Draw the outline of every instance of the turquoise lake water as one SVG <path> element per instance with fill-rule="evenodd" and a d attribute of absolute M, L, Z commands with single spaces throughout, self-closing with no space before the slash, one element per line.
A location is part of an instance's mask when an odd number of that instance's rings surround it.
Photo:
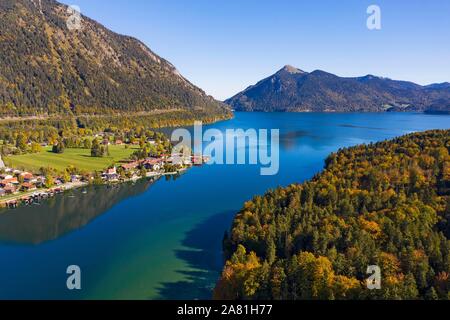
<path fill-rule="evenodd" d="M 230 227 L 233 217 L 246 200 L 271 188 L 304 181 L 322 169 L 326 156 L 342 147 L 382 140 L 412 132 L 429 129 L 450 128 L 450 116 L 407 113 L 236 113 L 235 119 L 206 126 L 222 130 L 238 128 L 246 129 L 251 128 L 280 129 L 280 170 L 276 176 L 260 176 L 260 167 L 253 165 L 206 165 L 195 167 L 178 177 L 109 187 L 87 187 L 87 193 L 77 190 L 54 198 L 40 205 L 0 211 L 0 299 L 186 299 L 209 298 L 222 266 L 221 242 L 224 232 Z M 66 288 L 66 267 L 77 264 L 81 269 L 81 290 L 71 291 Z"/>

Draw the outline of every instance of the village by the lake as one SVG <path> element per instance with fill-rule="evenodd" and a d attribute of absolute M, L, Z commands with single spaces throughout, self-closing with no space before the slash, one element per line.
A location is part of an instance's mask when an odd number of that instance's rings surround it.
<path fill-rule="evenodd" d="M 100 171 L 85 172 L 79 175 L 79 170 L 68 162 L 67 169 L 54 175 L 44 174 L 42 169 L 34 171 L 7 165 L 0 160 L 0 207 L 14 208 L 20 205 L 30 205 L 72 189 L 85 187 L 91 184 L 113 184 L 134 181 L 144 178 L 152 178 L 167 175 L 173 175 L 181 172 L 194 165 L 199 165 L 208 160 L 207 158 L 181 153 L 162 153 L 148 157 L 146 152 L 143 158 L 141 153 L 141 159 L 131 156 L 126 159 L 122 159 Z M 146 146 L 152 146 L 156 148 L 160 142 L 147 138 L 144 143 L 133 140 L 125 142 L 117 139 L 112 142 L 107 137 L 101 137 L 101 144 L 107 154 L 110 148 L 132 149 L 134 146 L 139 152 Z M 41 153 L 56 154 L 55 147 L 50 148 L 45 144 L 41 144 L 44 149 Z M 87 161 L 95 159 L 94 154 L 90 157 L 86 157 Z M 31 146 L 31 142 L 26 143 Z M 97 136 L 95 141 L 99 140 Z"/>

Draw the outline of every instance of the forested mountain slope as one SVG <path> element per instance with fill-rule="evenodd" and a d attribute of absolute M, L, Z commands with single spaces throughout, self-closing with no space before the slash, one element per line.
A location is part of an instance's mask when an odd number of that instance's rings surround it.
<path fill-rule="evenodd" d="M 112 32 L 98 23 L 82 15 L 81 29 L 68 29 L 67 22 L 72 13 L 67 11 L 67 6 L 52 0 L 1 0 L 0 5 L 0 116 L 63 115 L 128 113 L 157 110 L 176 110 L 181 109 L 202 114 L 216 115 L 220 117 L 229 112 L 224 104 L 213 99 L 180 75 L 173 65 L 153 52 L 137 39 Z"/>

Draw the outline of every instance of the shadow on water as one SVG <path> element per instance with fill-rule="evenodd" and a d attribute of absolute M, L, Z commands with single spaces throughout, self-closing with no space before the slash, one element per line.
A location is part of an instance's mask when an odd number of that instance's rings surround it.
<path fill-rule="evenodd" d="M 197 225 L 191 230 L 187 232 L 182 244 L 185 249 L 175 250 L 176 257 L 187 263 L 190 270 L 178 270 L 177 272 L 184 276 L 185 280 L 174 282 L 163 282 L 158 290 L 160 299 L 181 300 L 186 299 L 190 300 L 195 299 L 211 299 L 212 295 L 213 287 L 219 276 L 223 266 L 222 243 L 224 232 L 228 230 L 236 213 L 235 210 L 218 214 L 211 217 Z"/>
<path fill-rule="evenodd" d="M 146 191 L 152 184 L 154 180 L 141 180 L 134 184 L 128 183 L 114 185 L 96 186 L 92 186 L 81 189 L 76 189 L 43 201 L 39 205 L 23 206 L 13 210 L 5 209 L 0 210 L 0 243 L 32 244 L 36 245 L 53 240 L 80 228 L 86 225 L 97 217 L 123 200 L 140 194 Z M 87 190 L 84 194 L 82 190 Z"/>

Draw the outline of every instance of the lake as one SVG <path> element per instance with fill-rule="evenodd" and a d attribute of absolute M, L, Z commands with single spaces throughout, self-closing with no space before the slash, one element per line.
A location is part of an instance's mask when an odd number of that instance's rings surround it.
<path fill-rule="evenodd" d="M 221 245 L 224 232 L 230 228 L 233 217 L 246 201 L 268 189 L 304 181 L 322 169 L 326 155 L 343 147 L 382 140 L 417 131 L 450 127 L 450 116 L 413 113 L 236 113 L 235 119 L 206 126 L 222 130 L 237 128 L 273 128 L 280 129 L 280 170 L 276 176 L 261 176 L 258 165 L 205 165 L 193 168 L 178 177 L 162 178 L 156 181 L 143 180 L 136 183 L 115 186 L 88 187 L 85 193 L 77 189 L 37 205 L 0 211 L 0 299 L 184 299 L 209 298 L 223 264 Z M 80 266 L 82 290 L 69 291 L 66 287 L 66 267 L 74 264 Z"/>

